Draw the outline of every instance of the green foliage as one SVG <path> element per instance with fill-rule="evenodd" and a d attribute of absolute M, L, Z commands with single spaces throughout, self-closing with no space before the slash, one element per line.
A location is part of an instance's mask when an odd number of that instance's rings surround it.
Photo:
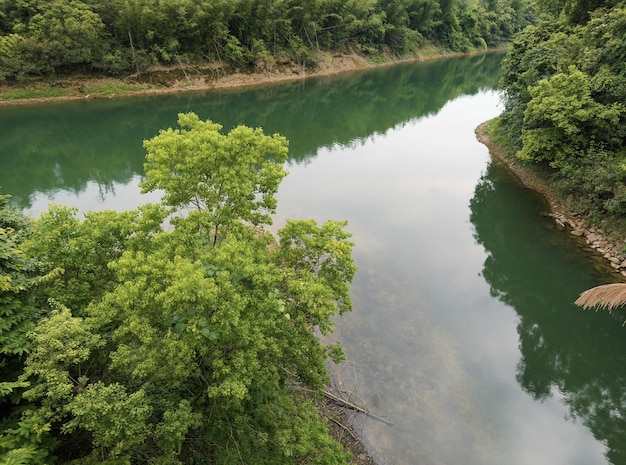
<path fill-rule="evenodd" d="M 67 70 L 94 69 L 116 75 L 144 69 L 153 64 L 200 60 L 221 61 L 238 68 L 251 69 L 265 62 L 267 69 L 273 69 L 273 61 L 280 62 L 288 58 L 308 66 L 314 63 L 313 51 L 338 50 L 375 54 L 387 49 L 397 54 L 409 53 L 430 42 L 454 50 L 467 50 L 473 46 L 506 42 L 533 19 L 528 0 L 470 2 L 451 0 L 311 0 L 304 2 L 285 0 L 167 0 L 48 0 L 39 2 L 30 1 L 3 2 L 0 8 L 0 80 L 20 79 L 33 75 L 47 75 Z"/>
<path fill-rule="evenodd" d="M 54 97 L 61 97 L 70 95 L 72 92 L 70 88 L 52 87 L 46 87 L 32 86 L 34 87 L 19 88 L 3 91 L 0 92 L 0 99 L 14 100 L 43 98 Z"/>
<path fill-rule="evenodd" d="M 606 105 L 594 101 L 591 95 L 591 82 L 588 76 L 571 66 L 566 73 L 559 73 L 546 80 L 539 81 L 538 85 L 529 89 L 531 97 L 524 114 L 524 127 L 522 131 L 522 140 L 523 148 L 517 155 L 524 160 L 540 161 L 547 160 L 553 168 L 561 168 L 576 157 L 581 156 L 592 146 L 609 147 L 611 140 L 611 128 L 619 123 L 620 119 L 626 115 L 626 106 L 616 102 Z"/>
<path fill-rule="evenodd" d="M 97 82 L 86 85 L 84 88 L 84 92 L 89 95 L 106 95 L 111 94 L 126 93 L 130 92 L 143 90 L 147 88 L 147 86 L 143 84 L 128 84 L 122 83 Z"/>
<path fill-rule="evenodd" d="M 619 0 L 538 0 L 537 3 L 541 11 L 545 14 L 555 18 L 564 17 L 570 24 L 584 24 L 589 20 L 592 13 L 599 9 L 609 9 L 619 4 Z"/>
<path fill-rule="evenodd" d="M 617 154 L 606 150 L 590 148 L 584 157 L 577 157 L 562 168 L 560 175 L 561 181 L 566 190 L 575 195 L 583 202 L 586 210 L 592 212 L 603 212 L 618 216 L 626 216 L 626 160 L 622 152 Z"/>
<path fill-rule="evenodd" d="M 464 36 L 468 38 L 472 46 L 480 48 L 499 46 L 509 42 L 514 35 L 524 29 L 529 23 L 533 15 L 533 10 L 522 2 L 514 2 L 499 0 L 481 0 L 475 5 L 469 2 L 460 4 L 458 16 L 460 26 Z"/>
<path fill-rule="evenodd" d="M 607 11 L 597 9 L 589 21 L 569 16 L 565 22 L 545 20 L 536 27 L 530 27 L 518 35 L 504 62 L 501 81 L 505 94 L 505 110 L 501 118 L 501 124 L 508 137 L 508 145 L 514 147 L 521 159 L 532 162 L 548 162 L 561 184 L 586 213 L 593 212 L 620 216 L 624 215 L 623 150 L 626 139 L 626 105 L 626 78 L 623 65 L 626 49 L 624 45 L 624 35 L 626 31 L 626 8 L 622 3 Z M 574 28 L 567 23 L 585 23 Z M 555 6 L 553 11 L 560 11 L 561 6 Z"/>
<path fill-rule="evenodd" d="M 149 434 L 149 425 L 147 421 L 152 410 L 147 401 L 145 392 L 141 389 L 132 393 L 127 393 L 125 387 L 117 383 L 106 385 L 100 382 L 89 385 L 77 395 L 68 406 L 72 419 L 64 425 L 65 432 L 71 432 L 80 427 L 92 433 L 94 438 L 93 443 L 96 456 L 108 455 L 116 458 L 143 443 Z"/>
<path fill-rule="evenodd" d="M 27 49 L 34 59 L 44 61 L 53 68 L 81 64 L 90 64 L 101 59 L 103 52 L 102 47 L 104 36 L 105 26 L 100 17 L 89 9 L 83 2 L 76 0 L 65 1 L 55 0 L 48 4 L 39 12 L 30 18 L 28 26 L 28 34 L 34 40 L 32 49 Z"/>
<path fill-rule="evenodd" d="M 48 421 L 59 420 L 64 414 L 66 404 L 76 390 L 83 386 L 89 374 L 89 360 L 92 350 L 96 349 L 102 345 L 101 337 L 93 332 L 92 323 L 79 317 L 73 317 L 66 307 L 57 305 L 57 310 L 48 317 L 42 320 L 34 331 L 29 334 L 34 347 L 28 357 L 22 380 L 30 380 L 31 386 L 24 394 L 25 399 L 42 401 L 41 416 Z"/>
<path fill-rule="evenodd" d="M 147 178 L 142 184 L 142 191 L 147 192 L 159 189 L 165 190 L 164 203 L 178 209 L 191 207 L 203 213 L 202 220 L 209 240 L 213 245 L 223 238 L 232 223 L 241 220 L 248 221 L 254 225 L 272 223 L 269 215 L 275 211 L 276 203 L 274 195 L 282 178 L 287 174 L 281 165 L 288 158 L 287 140 L 280 135 L 266 136 L 261 130 L 240 126 L 225 135 L 221 134 L 221 126 L 210 121 L 203 122 L 193 113 L 179 115 L 179 129 L 167 129 L 144 144 L 148 152 L 145 167 Z M 200 215 L 193 215 L 194 219 L 199 219 Z"/>
<path fill-rule="evenodd" d="M 19 211 L 9 206 L 10 195 L 0 195 L 0 326 L 0 355 L 21 355 L 28 351 L 29 345 L 25 335 L 33 328 L 40 313 L 35 302 L 30 293 L 37 281 L 36 268 L 21 249 L 22 242 L 27 238 L 30 231 L 30 221 Z M 0 357 L 0 367 L 4 360 Z"/>
<path fill-rule="evenodd" d="M 318 289 L 331 294 L 313 296 L 310 304 L 305 307 L 310 314 L 315 308 L 314 319 L 310 322 L 316 326 L 323 322 L 330 322 L 329 316 L 337 312 L 341 313 L 352 310 L 348 284 L 351 281 L 355 271 L 351 256 L 351 248 L 353 244 L 347 241 L 350 235 L 342 229 L 347 223 L 329 221 L 320 228 L 313 220 L 301 221 L 287 221 L 285 228 L 279 230 L 281 259 L 296 272 L 295 278 L 301 282 L 312 280 L 322 280 L 324 285 Z M 324 325 L 320 329 L 324 332 L 331 328 Z M 288 292 L 297 292 L 297 284 Z"/>
<path fill-rule="evenodd" d="M 511 136 L 512 143 L 521 149 L 521 133 L 525 108 L 530 100 L 529 88 L 536 86 L 541 79 L 547 79 L 564 67 L 574 63 L 576 43 L 570 34 L 571 29 L 561 23 L 553 22 L 543 22 L 535 26 L 530 26 L 516 36 L 511 47 L 502 63 L 502 72 L 500 84 L 504 91 L 504 98 L 505 110 L 502 116 L 502 122 Z"/>
<path fill-rule="evenodd" d="M 10 196 L 0 194 L 0 374 L 0 406 L 6 412 L 0 420 L 0 462 L 10 464 L 44 464 L 47 453 L 39 448 L 39 444 L 47 427 L 34 425 L 25 419 L 20 421 L 19 412 L 23 404 L 21 396 L 28 383 L 18 379 L 23 367 L 24 355 L 32 350 L 32 345 L 26 336 L 34 329 L 43 312 L 38 305 L 33 291 L 39 280 L 35 265 L 22 250 L 22 244 L 30 232 L 30 220 L 9 204 Z"/>
<path fill-rule="evenodd" d="M 16 76 L 23 71 L 24 67 L 25 66 L 21 48 L 25 41 L 24 37 L 18 34 L 9 34 L 4 36 L 0 36 L 0 82 L 4 81 L 8 78 Z"/>
<path fill-rule="evenodd" d="M 586 46 L 581 55 L 581 61 L 582 69 L 593 75 L 599 72 L 604 66 L 611 74 L 626 77 L 623 65 L 626 60 L 626 42 L 624 38 L 626 34 L 626 7 L 615 7 L 607 12 L 597 11 L 581 33 Z"/>
<path fill-rule="evenodd" d="M 224 46 L 224 50 L 223 55 L 226 60 L 233 63 L 238 64 L 242 66 L 245 55 L 245 51 L 242 46 L 238 38 L 233 36 L 229 36 Z"/>
<path fill-rule="evenodd" d="M 330 333 L 334 315 L 351 310 L 349 285 L 355 273 L 350 236 L 342 222 L 291 221 L 278 233 L 279 241 L 261 228 L 277 205 L 274 194 L 283 175 L 288 141 L 242 126 L 223 136 L 218 125 L 189 114 L 180 116 L 178 130 L 167 130 L 145 143 L 148 151 L 145 189 L 163 189 L 165 206 L 197 208 L 172 220 L 173 228 L 161 228 L 170 209 L 149 204 L 135 211 L 87 213 L 79 220 L 74 209 L 53 206 L 36 221 L 20 253 L 36 259 L 47 275 L 37 296 L 48 299 L 53 310 L 45 318 L 35 321 L 28 335 L 30 345 L 21 376 L 0 385 L 0 392 L 21 397 L 22 407 L 13 412 L 14 420 L 0 437 L 0 457 L 19 463 L 43 463 L 53 453 L 65 462 L 87 464 L 280 463 L 347 464 L 342 448 L 332 438 L 309 397 L 319 395 L 328 378 L 326 358 L 341 358 L 340 346 L 322 347 L 314 332 Z"/>
<path fill-rule="evenodd" d="M 26 415 L 22 419 L 14 421 L 3 419 L 0 423 L 2 429 L 0 435 L 0 463 L 8 465 L 47 465 L 52 461 L 49 452 L 53 444 L 48 440 L 47 435 L 50 429 L 50 425 Z"/>
<path fill-rule="evenodd" d="M 159 229 L 166 212 L 158 207 L 148 205 L 135 211 L 118 213 L 113 211 L 91 212 L 87 213 L 83 221 L 77 219 L 77 209 L 52 205 L 34 225 L 30 238 L 24 245 L 26 252 L 37 259 L 44 272 L 49 273 L 46 297 L 51 298 L 79 313 L 92 300 L 106 291 L 114 275 L 108 267 L 109 262 L 116 260 L 124 250 L 144 241 L 155 231 Z"/>

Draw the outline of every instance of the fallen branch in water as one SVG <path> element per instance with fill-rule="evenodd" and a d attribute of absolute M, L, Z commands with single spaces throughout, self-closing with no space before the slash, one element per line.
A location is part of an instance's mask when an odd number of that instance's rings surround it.
<path fill-rule="evenodd" d="M 354 434 L 351 429 L 332 417 L 327 415 L 324 416 L 329 420 L 333 422 L 344 430 L 349 433 L 352 438 L 356 441 L 361 441 Z"/>
<path fill-rule="evenodd" d="M 328 391 L 324 390 L 324 395 L 330 399 L 349 409 L 357 411 L 362 413 L 374 419 L 382 422 L 390 426 L 394 426 L 395 424 L 373 413 L 339 397 L 335 395 Z"/>

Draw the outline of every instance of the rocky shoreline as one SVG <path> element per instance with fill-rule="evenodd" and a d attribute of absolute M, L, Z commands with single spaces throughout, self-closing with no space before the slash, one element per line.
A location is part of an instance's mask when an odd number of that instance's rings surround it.
<path fill-rule="evenodd" d="M 622 251 L 623 244 L 611 241 L 603 230 L 597 227 L 588 225 L 584 220 L 570 217 L 562 212 L 552 212 L 551 215 L 559 226 L 570 231 L 571 235 L 584 238 L 586 244 L 608 261 L 612 268 L 620 274 L 622 278 L 626 278 L 626 255 Z"/>
<path fill-rule="evenodd" d="M 522 184 L 540 193 L 548 201 L 551 210 L 548 215 L 553 218 L 558 227 L 567 231 L 574 236 L 579 237 L 584 245 L 592 249 L 601 257 L 608 262 L 616 272 L 618 278 L 626 281 L 626 255 L 623 251 L 626 240 L 613 240 L 602 228 L 590 224 L 576 213 L 566 208 L 563 203 L 550 186 L 528 167 L 519 163 L 494 143 L 484 130 L 486 121 L 476 128 L 475 132 L 478 141 L 484 144 L 489 150 L 490 155 L 496 160 L 503 164 L 518 177 Z"/>

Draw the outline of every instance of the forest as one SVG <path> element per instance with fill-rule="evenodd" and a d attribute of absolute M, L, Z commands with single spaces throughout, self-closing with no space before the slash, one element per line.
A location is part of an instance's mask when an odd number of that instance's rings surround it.
<path fill-rule="evenodd" d="M 618 228 L 624 225 L 626 210 L 626 3 L 611 0 L 543 1 L 539 5 L 542 19 L 517 35 L 503 62 L 501 81 L 505 106 L 503 114 L 491 124 L 491 131 L 501 145 L 523 162 L 536 167 L 546 174 L 573 211 L 583 215 L 592 223 L 604 222 Z"/>
<path fill-rule="evenodd" d="M 217 62 L 239 69 L 273 69 L 289 61 L 313 66 L 317 50 L 346 51 L 369 55 L 384 53 L 402 56 L 428 44 L 434 45 L 444 50 L 463 51 L 499 46 L 510 41 L 513 35 L 535 20 L 533 9 L 526 0 L 166 0 L 0 0 L 0 83 L 74 72 L 94 72 L 109 75 L 127 75 L 155 65 L 180 65 L 198 62 Z"/>

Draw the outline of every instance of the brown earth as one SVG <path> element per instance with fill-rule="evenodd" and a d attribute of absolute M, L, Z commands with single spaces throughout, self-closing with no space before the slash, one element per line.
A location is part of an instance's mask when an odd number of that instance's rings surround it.
<path fill-rule="evenodd" d="M 346 451 L 352 454 L 351 465 L 372 465 L 376 464 L 375 460 L 370 455 L 359 438 L 359 436 L 350 423 L 348 419 L 346 407 L 338 404 L 328 397 L 322 397 L 317 404 L 320 413 L 326 420 L 332 437 L 340 443 Z"/>
<path fill-rule="evenodd" d="M 159 66 L 126 77 L 116 78 L 88 75 L 61 76 L 44 80 L 0 85 L 0 106 L 48 103 L 56 101 L 128 97 L 140 95 L 167 94 L 194 91 L 248 87 L 286 81 L 300 80 L 316 76 L 326 76 L 340 73 L 396 64 L 403 62 L 422 61 L 438 58 L 469 54 L 451 53 L 444 53 L 440 50 L 430 49 L 416 52 L 412 57 L 400 59 L 389 55 L 381 55 L 374 58 L 354 53 L 350 54 L 321 52 L 317 54 L 317 64 L 312 68 L 307 68 L 289 61 L 278 62 L 271 67 L 261 60 L 250 72 L 243 72 L 219 63 L 208 63 L 192 65 L 184 64 L 177 66 Z M 40 89 L 63 88 L 68 95 L 49 97 L 22 98 L 16 99 L 2 98 L 2 92 L 31 88 Z M 141 89 L 129 89 L 118 92 L 90 92 L 89 88 L 120 85 L 141 85 Z M 484 53 L 483 50 L 471 53 Z"/>
<path fill-rule="evenodd" d="M 624 281 L 626 276 L 626 255 L 623 251 L 626 241 L 621 235 L 609 234 L 606 230 L 599 226 L 591 224 L 587 219 L 581 215 L 564 199 L 553 189 L 548 177 L 532 167 L 521 163 L 516 159 L 508 155 L 502 148 L 497 146 L 485 132 L 484 127 L 486 123 L 483 123 L 476 128 L 477 139 L 487 147 L 493 159 L 507 167 L 510 171 L 516 175 L 521 184 L 541 194 L 549 203 L 551 210 L 549 214 L 559 228 L 567 231 L 573 235 L 580 238 L 581 246 L 589 247 L 595 251 L 601 259 L 609 264 L 616 272 L 616 280 Z"/>

